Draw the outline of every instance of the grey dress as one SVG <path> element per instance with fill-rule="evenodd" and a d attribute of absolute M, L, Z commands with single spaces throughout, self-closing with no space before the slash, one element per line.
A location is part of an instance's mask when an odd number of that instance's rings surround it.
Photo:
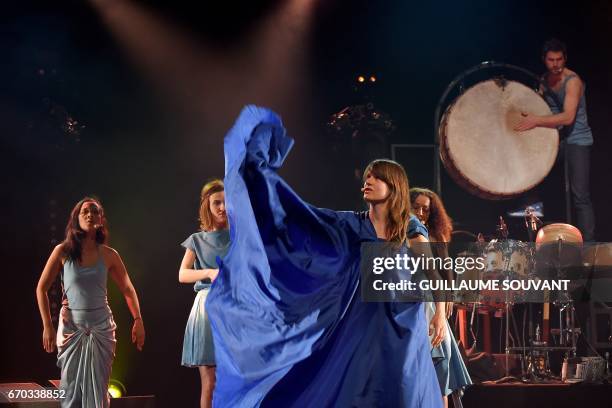
<path fill-rule="evenodd" d="M 57 331 L 58 365 L 61 369 L 60 389 L 64 390 L 66 398 L 61 401 L 61 407 L 109 407 L 110 401 L 108 393 L 108 386 L 116 346 L 115 333 L 116 325 L 107 301 L 107 268 L 100 253 L 97 262 L 92 266 L 84 267 L 79 265 L 77 261 L 67 259 L 64 264 L 62 274 L 62 282 L 64 297 Z"/>
<path fill-rule="evenodd" d="M 208 365 L 215 365 L 214 347 L 211 327 L 205 307 L 205 302 L 211 286 L 210 280 L 196 282 L 194 289 L 197 294 L 186 325 L 182 354 L 182 365 L 189 367 Z M 192 250 L 196 254 L 195 269 L 214 269 L 218 268 L 216 257 L 222 257 L 226 254 L 229 247 L 229 229 L 210 232 L 203 231 L 193 234 L 182 243 L 183 248 Z"/>

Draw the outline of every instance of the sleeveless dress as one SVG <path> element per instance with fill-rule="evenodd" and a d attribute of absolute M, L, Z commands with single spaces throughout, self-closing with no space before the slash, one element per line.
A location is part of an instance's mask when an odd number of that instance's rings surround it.
<path fill-rule="evenodd" d="M 422 302 L 363 302 L 360 295 L 361 244 L 378 241 L 371 223 L 355 213 L 317 208 L 303 201 L 277 173 L 293 142 L 286 134 L 279 117 L 273 111 L 247 105 L 225 139 L 225 194 L 231 239 L 230 249 L 223 260 L 207 301 L 216 349 L 217 380 L 213 402 L 214 407 L 302 407 L 315 405 L 319 407 L 441 407 L 442 401 L 430 354 L 426 320 Z"/>
<path fill-rule="evenodd" d="M 210 280 L 195 282 L 194 289 L 197 294 L 186 325 L 184 338 L 181 365 L 188 367 L 194 367 L 206 365 L 215 365 L 214 345 L 210 323 L 205 307 L 205 303 L 211 286 Z M 191 235 L 180 245 L 195 252 L 196 258 L 194 265 L 194 269 L 214 269 L 218 268 L 216 257 L 223 257 L 226 253 L 229 246 L 229 229 L 210 232 L 199 232 Z"/>
<path fill-rule="evenodd" d="M 57 334 L 58 365 L 61 369 L 60 389 L 65 390 L 66 398 L 61 401 L 61 406 L 73 408 L 82 407 L 109 407 L 110 403 L 108 388 L 116 346 L 115 333 L 116 325 L 107 301 L 107 268 L 99 249 L 98 261 L 92 266 L 80 266 L 76 260 L 67 259 L 64 264 L 62 274 L 63 299 Z"/>
<path fill-rule="evenodd" d="M 446 335 L 442 342 L 436 347 L 431 347 L 431 357 L 433 361 L 441 392 L 445 396 L 450 394 L 457 390 L 462 390 L 466 387 L 472 384 L 467 368 L 460 353 L 457 343 L 447 319 L 445 319 L 446 323 Z M 428 230 L 415 215 L 411 215 L 408 236 L 412 238 L 417 235 L 421 235 L 428 239 Z M 435 303 L 431 302 L 425 302 L 427 322 L 430 322 L 434 315 L 436 310 Z M 430 340 L 434 337 L 431 335 Z"/>

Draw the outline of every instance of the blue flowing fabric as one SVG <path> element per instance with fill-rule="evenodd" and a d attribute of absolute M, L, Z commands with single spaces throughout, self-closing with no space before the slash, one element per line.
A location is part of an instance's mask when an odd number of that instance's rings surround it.
<path fill-rule="evenodd" d="M 225 139 L 225 198 L 230 227 L 230 249 L 220 264 L 220 273 L 213 283 L 206 305 L 212 324 L 217 363 L 217 379 L 213 402 L 216 407 L 238 406 L 242 407 L 275 406 L 440 407 L 442 402 L 430 354 L 426 320 L 423 305 L 419 303 L 366 303 L 361 301 L 359 267 L 361 244 L 377 240 L 373 226 L 367 218 L 353 212 L 340 212 L 316 208 L 302 201 L 277 173 L 294 142 L 286 134 L 279 117 L 268 109 L 246 106 Z"/>

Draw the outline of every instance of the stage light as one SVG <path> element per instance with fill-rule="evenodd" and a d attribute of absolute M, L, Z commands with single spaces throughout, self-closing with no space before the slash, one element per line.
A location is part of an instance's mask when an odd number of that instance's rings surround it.
<path fill-rule="evenodd" d="M 188 129 L 178 133 L 189 134 L 194 129 L 206 128 L 213 133 L 223 133 L 224 129 L 213 130 L 217 118 L 234 117 L 236 108 L 246 101 L 272 107 L 282 106 L 285 119 L 291 123 L 292 117 L 303 118 L 305 105 L 304 96 L 295 99 L 295 94 L 304 95 L 309 94 L 311 74 L 310 49 L 312 20 L 317 2 L 310 0 L 292 0 L 280 2 L 263 13 L 242 38 L 234 38 L 228 43 L 229 47 L 218 47 L 214 38 L 203 39 L 204 33 L 197 34 L 181 23 L 180 19 L 171 18 L 147 6 L 145 2 L 137 2 L 129 0 L 90 0 L 96 10 L 125 53 L 162 92 L 165 103 L 187 120 L 180 120 Z M 208 95 L 224 95 L 222 103 Z"/>
<path fill-rule="evenodd" d="M 119 398 L 126 394 L 126 389 L 124 385 L 119 381 L 114 379 L 111 379 L 109 383 L 108 389 L 109 395 L 110 393 L 111 398 Z"/>
<path fill-rule="evenodd" d="M 108 391 L 111 396 L 111 398 L 120 398 L 122 395 L 122 393 L 120 389 L 113 385 L 109 385 Z"/>
<path fill-rule="evenodd" d="M 357 80 L 360 84 L 361 83 L 365 82 L 365 77 L 361 75 L 360 74 L 357 78 Z"/>
<path fill-rule="evenodd" d="M 377 78 L 373 75 L 371 76 L 370 77 L 370 82 L 376 82 Z"/>

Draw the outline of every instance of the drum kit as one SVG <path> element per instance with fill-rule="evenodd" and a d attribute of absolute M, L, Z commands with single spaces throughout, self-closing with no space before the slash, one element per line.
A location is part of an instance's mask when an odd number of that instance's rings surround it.
<path fill-rule="evenodd" d="M 549 359 L 549 352 L 564 352 L 567 358 L 576 357 L 577 341 L 581 331 L 576 325 L 574 298 L 570 293 L 577 288 L 571 284 L 580 280 L 574 279 L 575 269 L 582 266 L 582 237 L 578 229 L 568 224 L 555 223 L 538 228 L 536 242 L 526 242 L 508 239 L 507 229 L 502 218 L 497 229 L 497 238 L 471 246 L 463 254 L 484 259 L 484 270 L 472 270 L 457 276 L 458 280 L 474 280 L 507 282 L 537 282 L 543 279 L 566 279 L 569 283 L 566 290 L 533 292 L 522 287 L 512 290 L 495 290 L 490 287 L 469 293 L 457 291 L 455 300 L 465 308 L 472 311 L 472 325 L 476 311 L 485 309 L 495 311 L 496 317 L 504 317 L 505 351 L 507 360 L 513 354 L 520 354 L 523 379 L 535 381 L 552 378 Z M 558 311 L 558 328 L 550 329 L 551 310 L 555 307 Z M 518 310 L 523 312 L 522 331 L 518 328 L 514 313 Z M 506 368 L 508 376 L 510 365 L 507 361 Z M 510 326 L 512 322 L 514 331 Z"/>
<path fill-rule="evenodd" d="M 569 293 L 571 286 L 567 290 L 555 293 L 545 293 L 541 296 L 530 297 L 528 291 L 507 291 L 503 305 L 506 317 L 505 322 L 505 351 L 507 360 L 513 352 L 521 355 L 522 378 L 533 381 L 555 377 L 551 374 L 549 352 L 564 352 L 567 358 L 576 357 L 577 339 L 582 330 L 576 326 L 574 301 Z M 567 269 L 578 265 L 580 261 L 575 259 L 571 265 L 562 261 L 568 253 L 574 253 L 582 244 L 582 236 L 578 229 L 568 224 L 555 223 L 544 226 L 538 230 L 535 245 L 519 241 L 497 242 L 489 245 L 489 250 L 493 249 L 497 259 L 504 259 L 507 266 L 500 271 L 492 269 L 505 279 L 540 280 L 544 275 L 559 279 L 568 278 Z M 517 342 L 511 343 L 510 322 L 513 305 L 523 302 L 528 319 L 523 319 L 523 334 L 528 327 L 528 341 Z M 558 328 L 550 330 L 550 318 L 551 304 L 558 309 Z M 541 321 L 536 324 L 533 317 L 535 308 L 541 308 Z M 552 334 L 554 345 L 549 344 L 547 332 Z M 552 273 L 546 271 L 552 268 Z"/>
<path fill-rule="evenodd" d="M 522 83 L 499 76 L 479 82 L 461 92 L 440 117 L 438 112 L 449 90 L 444 94 L 436 114 L 436 132 L 441 162 L 456 183 L 478 197 L 489 200 L 502 200 L 517 197 L 541 183 L 551 170 L 556 160 L 559 148 L 559 134 L 557 130 L 539 127 L 520 133 L 513 129 L 526 112 L 537 115 L 551 115 L 551 110 L 538 92 Z M 503 291 L 481 290 L 477 297 L 480 304 L 472 305 L 473 312 L 477 307 L 488 307 L 505 313 L 505 333 L 506 375 L 508 375 L 508 359 L 511 353 L 521 355 L 522 377 L 524 381 L 539 381 L 552 378 L 549 360 L 549 352 L 563 352 L 566 359 L 576 357 L 577 339 L 581 332 L 576 326 L 574 302 L 570 294 L 572 287 L 565 291 L 552 294 L 545 293 L 544 298 L 533 300 L 527 290 Z M 523 280 L 538 280 L 544 278 L 572 280 L 572 273 L 584 263 L 582 251 L 582 235 L 577 228 L 569 224 L 555 223 L 544 226 L 529 206 L 525 211 L 525 222 L 531 243 L 508 239 L 508 231 L 502 218 L 497 228 L 497 238 L 479 244 L 480 254 L 485 260 L 486 270 L 482 275 L 466 273 L 460 279 Z M 524 303 L 525 313 L 529 312 L 529 319 L 523 319 L 522 343 L 512 336 L 510 325 L 513 306 Z M 492 67 L 496 63 L 482 63 L 451 83 L 453 87 L 468 74 Z M 558 329 L 549 329 L 551 305 L 558 309 Z M 542 307 L 542 326 L 535 324 L 532 315 L 535 307 Z M 504 64 L 496 64 L 498 68 L 519 68 Z M 462 301 L 475 302 L 474 298 L 470 299 L 463 293 Z M 528 73 L 537 85 L 539 80 L 534 74 Z M 525 325 L 528 325 L 528 340 L 525 342 Z M 438 174 L 437 190 L 441 191 Z"/>

